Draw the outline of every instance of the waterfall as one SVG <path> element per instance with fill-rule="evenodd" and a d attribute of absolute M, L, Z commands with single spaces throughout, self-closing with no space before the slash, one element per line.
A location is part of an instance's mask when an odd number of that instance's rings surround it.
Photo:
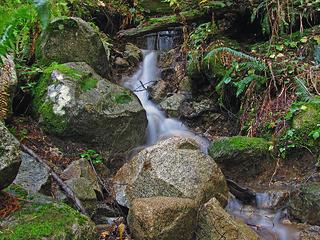
<path fill-rule="evenodd" d="M 176 119 L 166 117 L 166 115 L 155 103 L 151 101 L 149 97 L 148 88 L 155 83 L 158 78 L 159 74 L 159 70 L 157 67 L 157 61 L 158 55 L 156 51 L 148 50 L 144 52 L 144 59 L 142 64 L 139 69 L 132 77 L 128 79 L 124 82 L 124 86 L 129 89 L 133 91 L 139 99 L 146 112 L 148 121 L 147 133 L 146 140 L 146 145 L 151 145 L 155 144 L 158 140 L 175 136 L 190 138 L 194 139 L 200 146 L 202 151 L 206 153 L 209 144 L 208 140 L 197 135 L 193 133 L 180 121 Z"/>

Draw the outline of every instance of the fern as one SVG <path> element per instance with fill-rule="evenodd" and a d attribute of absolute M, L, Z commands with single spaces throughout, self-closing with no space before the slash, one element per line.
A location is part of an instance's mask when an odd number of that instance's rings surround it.
<path fill-rule="evenodd" d="M 306 86 L 304 80 L 297 77 L 294 78 L 297 89 L 296 90 L 297 95 L 301 101 L 309 101 L 312 97 L 312 95 Z"/>

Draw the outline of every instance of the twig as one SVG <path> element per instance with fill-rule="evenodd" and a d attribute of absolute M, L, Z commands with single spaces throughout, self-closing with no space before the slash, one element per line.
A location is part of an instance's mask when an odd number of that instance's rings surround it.
<path fill-rule="evenodd" d="M 81 202 L 75 195 L 73 191 L 59 176 L 59 175 L 54 172 L 54 171 L 45 160 L 42 159 L 29 148 L 23 144 L 21 144 L 21 148 L 26 152 L 36 159 L 39 162 L 44 165 L 44 166 L 49 172 L 53 178 L 58 184 L 65 193 L 68 198 L 72 201 L 74 205 L 82 214 L 87 215 L 85 208 L 83 207 Z"/>
<path fill-rule="evenodd" d="M 280 164 L 279 165 L 280 161 L 280 158 L 277 158 L 277 161 L 275 169 L 270 179 L 269 184 L 269 188 L 271 184 L 271 182 L 272 182 L 274 177 L 276 174 Z"/>

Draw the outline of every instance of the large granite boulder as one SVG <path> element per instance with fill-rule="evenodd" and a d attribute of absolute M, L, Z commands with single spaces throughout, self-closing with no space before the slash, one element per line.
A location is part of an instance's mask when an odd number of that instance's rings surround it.
<path fill-rule="evenodd" d="M 145 240 L 155 240 L 153 239 L 162 240 L 189 240 L 193 239 L 193 233 L 195 229 L 197 217 L 197 206 L 193 200 L 184 198 L 166 197 L 153 197 L 151 198 L 142 198 L 133 200 L 132 207 L 129 212 L 128 219 L 129 226 L 134 239 Z"/>
<path fill-rule="evenodd" d="M 204 203 L 214 196 L 223 204 L 226 204 L 228 191 L 225 179 L 221 171 L 213 159 L 201 152 L 198 145 L 194 140 L 176 137 L 168 139 L 161 141 L 155 145 L 147 148 L 136 155 L 130 162 L 126 164 L 119 170 L 114 178 L 114 185 L 115 197 L 119 204 L 130 208 L 134 199 L 139 198 L 145 198 L 157 196 L 178 197 L 195 199 L 199 204 Z"/>
<path fill-rule="evenodd" d="M 289 204 L 289 211 L 292 216 L 302 222 L 306 222 L 310 224 L 320 225 L 320 183 L 315 183 L 304 184 L 290 195 Z"/>
<path fill-rule="evenodd" d="M 14 180 L 19 170 L 19 169 L 21 162 L 20 149 L 20 145 L 16 138 L 12 135 L 2 122 L 0 120 L 0 137 L 1 135 L 0 142 L 0 190 L 4 189 L 5 188 L 11 184 Z"/>
<path fill-rule="evenodd" d="M 228 214 L 221 206 L 219 202 L 213 197 L 212 199 L 202 206 L 199 211 L 198 218 L 198 225 L 196 234 L 198 240 L 213 240 L 217 239 L 240 240 L 256 240 L 260 239 L 258 235 L 249 227 L 239 219 L 237 219 Z"/>
<path fill-rule="evenodd" d="M 265 140 L 261 138 L 255 138 L 240 136 L 236 136 L 234 137 L 228 137 L 222 138 L 212 142 L 209 148 L 209 155 L 219 164 L 226 175 L 234 177 L 238 175 L 251 177 L 254 176 L 262 171 L 263 163 L 269 159 L 269 151 L 270 143 Z"/>
<path fill-rule="evenodd" d="M 99 74 L 104 77 L 110 76 L 110 70 L 108 56 L 98 32 L 88 23 L 79 18 L 72 17 L 68 18 L 64 17 L 56 19 L 50 23 L 39 43 L 37 51 L 37 57 L 42 63 L 47 64 L 54 62 L 62 63 L 73 62 L 85 62 L 89 65 Z"/>
<path fill-rule="evenodd" d="M 0 121 L 7 118 L 11 115 L 12 111 L 12 104 L 14 93 L 15 93 L 18 82 L 17 76 L 15 68 L 15 64 L 13 60 L 13 56 L 12 55 L 8 55 L 5 57 L 1 56 L 1 59 L 3 63 L 2 66 L 0 63 Z"/>
<path fill-rule="evenodd" d="M 34 107 L 40 116 L 40 122 L 46 131 L 59 137 L 68 137 L 77 142 L 82 142 L 87 144 L 92 147 L 116 153 L 120 152 L 122 153 L 142 144 L 144 140 L 147 123 L 146 114 L 138 99 L 131 91 L 110 82 L 97 75 L 89 65 L 83 62 L 79 63 L 54 64 L 46 69 L 36 88 L 35 93 Z"/>

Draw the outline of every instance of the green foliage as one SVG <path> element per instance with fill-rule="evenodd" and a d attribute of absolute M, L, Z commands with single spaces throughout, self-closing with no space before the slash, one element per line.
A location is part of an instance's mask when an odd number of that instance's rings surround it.
<path fill-rule="evenodd" d="M 313 96 L 308 89 L 304 80 L 300 78 L 296 77 L 294 78 L 295 82 L 296 86 L 297 86 L 296 93 L 299 99 L 299 100 L 304 101 L 309 101 L 312 97 Z"/>
<path fill-rule="evenodd" d="M 208 22 L 210 23 L 205 23 L 201 24 L 190 34 L 189 39 L 189 46 L 193 49 L 199 50 L 202 46 L 202 48 L 204 47 L 203 44 L 205 44 L 216 31 L 215 27 L 212 23 Z"/>
<path fill-rule="evenodd" d="M 132 101 L 132 97 L 130 93 L 126 91 L 123 92 L 118 94 L 114 96 L 114 99 L 116 103 L 121 104 L 127 104 L 131 102 Z"/>
<path fill-rule="evenodd" d="M 103 162 L 103 159 L 101 155 L 94 150 L 89 149 L 89 150 L 84 151 L 80 156 L 85 159 L 92 162 L 94 164 L 99 164 Z"/>
<path fill-rule="evenodd" d="M 298 20 L 300 26 L 303 26 L 305 20 L 313 19 L 316 15 L 320 8 L 320 2 L 316 0 L 317 1 L 303 0 L 287 0 L 283 1 L 273 0 L 262 0 L 258 6 L 253 9 L 251 20 L 253 21 L 258 18 L 261 19 L 261 25 L 263 33 L 269 35 L 276 36 L 280 34 L 292 32 L 294 26 L 298 25 Z"/>
<path fill-rule="evenodd" d="M 215 58 L 219 58 L 219 54 L 224 53 L 228 53 L 235 57 L 234 58 L 239 60 L 233 60 L 230 67 L 226 70 L 224 75 L 222 79 L 218 83 L 215 88 L 218 94 L 222 95 L 222 90 L 224 85 L 228 84 L 232 84 L 236 89 L 236 96 L 239 97 L 247 88 L 251 82 L 256 81 L 258 88 L 265 83 L 267 79 L 264 75 L 260 75 L 267 69 L 264 63 L 260 61 L 256 58 L 236 50 L 230 48 L 224 47 L 220 48 L 216 48 L 212 50 L 206 55 L 205 59 L 207 62 L 214 61 L 219 61 Z M 242 60 L 246 60 L 242 62 Z"/>

